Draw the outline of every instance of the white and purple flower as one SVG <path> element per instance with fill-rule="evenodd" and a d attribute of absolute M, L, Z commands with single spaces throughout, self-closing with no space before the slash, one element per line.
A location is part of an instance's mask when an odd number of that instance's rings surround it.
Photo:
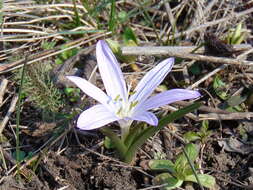
<path fill-rule="evenodd" d="M 153 96 L 150 96 L 155 89 L 164 79 L 171 70 L 174 63 L 174 58 L 169 58 L 164 60 L 146 74 L 140 81 L 132 93 L 130 93 L 130 89 L 127 89 L 120 66 L 111 50 L 104 40 L 100 40 L 96 46 L 96 52 L 98 67 L 105 87 L 106 93 L 84 79 L 76 76 L 67 76 L 67 78 L 77 85 L 82 91 L 99 102 L 100 103 L 82 112 L 79 117 L 77 123 L 77 127 L 84 130 L 90 130 L 99 128 L 109 123 L 116 121 L 119 123 L 123 134 L 127 134 L 132 121 L 136 120 L 145 122 L 151 125 L 155 126 L 159 123 L 157 117 L 151 112 L 149 110 L 181 100 L 192 99 L 199 97 L 200 93 L 197 91 L 182 89 L 174 89 L 163 92 Z"/>

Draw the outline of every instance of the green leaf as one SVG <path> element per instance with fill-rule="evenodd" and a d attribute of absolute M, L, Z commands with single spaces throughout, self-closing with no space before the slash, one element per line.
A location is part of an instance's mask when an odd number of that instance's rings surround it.
<path fill-rule="evenodd" d="M 110 149 L 116 148 L 115 147 L 115 146 L 110 138 L 106 136 L 104 140 L 104 143 L 103 143 L 105 147 L 105 148 Z"/>
<path fill-rule="evenodd" d="M 200 136 L 195 132 L 190 131 L 186 133 L 185 133 L 183 137 L 184 139 L 190 142 L 195 141 L 200 139 Z"/>
<path fill-rule="evenodd" d="M 122 56 L 122 53 L 120 48 L 120 44 L 116 41 L 110 39 L 106 39 L 106 41 L 109 45 L 111 50 L 112 50 L 112 52 L 118 56 Z"/>
<path fill-rule="evenodd" d="M 74 4 L 74 8 L 75 18 L 74 19 L 76 27 L 79 27 L 81 24 L 80 18 L 76 4 L 76 0 L 72 0 L 73 6 Z"/>
<path fill-rule="evenodd" d="M 201 70 L 200 65 L 195 63 L 195 64 L 192 65 L 189 69 L 190 72 L 194 75 L 200 75 L 201 74 Z"/>
<path fill-rule="evenodd" d="M 56 64 L 62 64 L 64 62 L 59 58 L 58 57 L 55 61 Z"/>
<path fill-rule="evenodd" d="M 217 75 L 214 80 L 213 85 L 213 89 L 214 87 L 215 92 L 221 99 L 226 100 L 228 97 L 227 93 L 224 91 L 226 88 L 226 84 L 220 79 L 218 75 Z"/>
<path fill-rule="evenodd" d="M 114 144 L 117 151 L 118 152 L 121 159 L 124 160 L 124 158 L 127 148 L 118 136 L 108 128 L 104 127 L 105 128 L 100 128 L 100 131 L 105 135 L 110 138 L 113 143 Z"/>
<path fill-rule="evenodd" d="M 200 182 L 203 186 L 208 188 L 212 188 L 214 187 L 216 182 L 215 183 L 215 178 L 213 176 L 205 174 L 200 174 L 196 175 L 198 176 Z M 188 175 L 190 176 L 186 176 L 185 181 L 189 181 L 197 183 L 196 177 L 193 175 Z"/>
<path fill-rule="evenodd" d="M 204 120 L 203 119 L 202 124 L 200 131 L 203 133 L 207 132 L 209 127 L 209 121 L 208 120 Z"/>
<path fill-rule="evenodd" d="M 137 136 L 139 135 L 141 131 L 144 127 L 144 122 L 143 124 L 142 122 L 138 124 L 133 127 L 130 128 L 130 131 L 124 142 L 125 145 L 128 149 L 129 147 Z"/>
<path fill-rule="evenodd" d="M 132 40 L 130 41 L 133 41 L 137 46 L 138 42 L 137 38 L 133 31 L 130 27 L 127 27 L 124 31 L 123 36 L 123 40 L 125 44 L 128 44 L 128 41 Z"/>
<path fill-rule="evenodd" d="M 245 33 L 241 34 L 237 39 L 236 37 L 234 44 L 240 44 L 245 40 L 246 36 L 246 34 Z"/>
<path fill-rule="evenodd" d="M 19 162 L 23 161 L 25 159 L 26 153 L 23 151 L 19 151 L 19 155 L 18 156 L 20 157 L 17 158 L 17 152 L 15 152 L 17 151 L 13 152 L 12 157 L 18 161 Z"/>
<path fill-rule="evenodd" d="M 162 187 L 160 188 L 164 190 L 169 190 L 174 189 L 181 186 L 183 183 L 183 181 L 176 178 L 172 176 L 168 173 L 163 173 L 158 175 L 153 179 L 153 183 L 156 185 L 168 184 L 166 186 Z"/>
<path fill-rule="evenodd" d="M 136 137 L 132 144 L 131 144 L 127 150 L 125 156 L 124 154 L 125 162 L 130 163 L 132 160 L 138 148 L 144 144 L 148 138 L 149 138 L 159 131 L 168 124 L 173 121 L 180 118 L 186 114 L 192 111 L 193 111 L 201 106 L 202 105 L 198 102 L 179 110 L 172 113 L 162 118 L 159 122 L 157 127 L 155 127 L 151 126 L 145 129 L 137 136 Z"/>
<path fill-rule="evenodd" d="M 128 17 L 127 12 L 125 11 L 120 11 L 118 14 L 119 21 L 122 23 L 126 21 L 127 21 Z"/>
<path fill-rule="evenodd" d="M 247 95 L 241 96 L 242 95 L 238 95 L 234 96 L 231 96 L 227 101 L 228 105 L 232 107 L 239 105 L 245 101 L 246 101 L 247 97 Z"/>
<path fill-rule="evenodd" d="M 199 152 L 197 147 L 198 146 L 192 143 L 189 144 L 187 144 L 185 148 L 186 153 L 188 156 L 191 162 L 193 162 L 197 159 Z M 184 155 L 183 158 L 184 157 L 185 160 L 186 158 L 185 156 Z M 185 154 L 182 153 L 182 155 L 183 155 Z"/>
<path fill-rule="evenodd" d="M 175 169 L 178 174 L 181 177 L 179 178 L 184 178 L 185 176 L 193 173 L 193 172 L 187 159 L 184 153 L 180 153 L 182 154 L 179 154 L 176 160 L 175 165 Z M 189 159 L 192 163 L 196 160 L 197 157 L 199 152 L 197 146 L 195 144 L 189 143 L 191 144 L 187 144 L 185 148 L 186 154 L 188 155 Z"/>
<path fill-rule="evenodd" d="M 111 0 L 111 10 L 110 15 L 109 26 L 109 30 L 113 32 L 114 32 L 116 24 L 116 5 L 115 0 Z"/>
<path fill-rule="evenodd" d="M 174 164 L 172 161 L 168 160 L 150 160 L 148 163 L 149 166 L 151 170 L 167 170 L 172 173 L 175 173 Z"/>
<path fill-rule="evenodd" d="M 72 93 L 76 90 L 74 88 L 70 87 L 66 87 L 64 90 L 64 91 L 67 95 L 71 95 L 71 93 Z"/>
<path fill-rule="evenodd" d="M 240 22 L 237 26 L 234 32 L 233 31 L 233 35 L 231 41 L 232 44 L 237 44 L 237 40 L 241 37 L 242 31 L 242 22 Z"/>
<path fill-rule="evenodd" d="M 120 61 L 128 63 L 133 62 L 135 61 L 137 56 L 126 56 L 122 55 L 122 50 L 121 52 L 120 44 L 116 41 L 109 39 L 106 40 L 112 50 L 112 51 Z M 125 45 L 129 46 L 136 46 L 135 42 L 131 40 L 127 42 L 129 43 Z"/>

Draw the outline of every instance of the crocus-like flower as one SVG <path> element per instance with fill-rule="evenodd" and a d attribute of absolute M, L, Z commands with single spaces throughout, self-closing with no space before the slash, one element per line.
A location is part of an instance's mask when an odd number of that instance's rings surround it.
<path fill-rule="evenodd" d="M 79 117 L 77 123 L 77 127 L 84 130 L 90 130 L 99 128 L 111 122 L 118 121 L 120 125 L 123 134 L 127 133 L 133 120 L 142 121 L 154 126 L 158 125 L 158 120 L 156 116 L 148 110 L 178 101 L 183 100 L 197 98 L 201 94 L 197 91 L 182 89 L 174 89 L 163 92 L 153 96 L 150 96 L 155 89 L 164 79 L 171 70 L 174 63 L 174 58 L 169 58 L 164 60 L 146 74 L 138 84 L 132 93 L 130 93 L 130 89 L 127 89 L 120 66 L 111 50 L 104 40 L 100 40 L 96 46 L 96 52 L 98 67 L 105 87 L 106 93 L 84 79 L 76 76 L 68 76 L 67 78 L 77 85 L 82 91 L 99 102 L 100 103 L 82 112 Z"/>

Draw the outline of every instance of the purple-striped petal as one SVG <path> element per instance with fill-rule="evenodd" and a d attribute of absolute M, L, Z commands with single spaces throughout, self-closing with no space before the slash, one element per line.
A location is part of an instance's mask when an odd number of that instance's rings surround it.
<path fill-rule="evenodd" d="M 154 68 L 147 73 L 138 84 L 134 91 L 135 93 L 130 97 L 130 101 L 136 101 L 141 102 L 147 99 L 159 84 L 163 81 L 166 76 L 171 70 L 173 66 L 174 62 L 174 58 L 170 58 L 165 60 L 160 63 Z"/>
<path fill-rule="evenodd" d="M 201 96 L 201 94 L 197 91 L 182 89 L 172 89 L 158 94 L 149 98 L 144 102 L 139 105 L 143 110 L 147 110 L 155 108 L 172 103 L 178 101 L 184 100 L 197 98 Z"/>
<path fill-rule="evenodd" d="M 77 127 L 83 130 L 90 130 L 99 128 L 105 125 L 114 121 L 117 121 L 119 118 L 114 115 L 116 114 L 111 113 L 106 107 L 101 104 L 98 104 L 88 109 L 81 113 L 77 121 Z"/>
<path fill-rule="evenodd" d="M 110 99 L 104 92 L 86 80 L 82 78 L 74 76 L 68 76 L 66 77 L 70 80 L 86 94 L 91 97 L 93 98 L 102 104 L 106 105 Z"/>
<path fill-rule="evenodd" d="M 132 120 L 142 121 L 147 123 L 153 126 L 157 126 L 158 124 L 158 120 L 157 118 L 153 113 L 145 111 L 146 112 L 143 112 L 135 114 L 132 116 L 131 117 Z"/>
<path fill-rule="evenodd" d="M 96 48 L 96 52 L 99 71 L 103 81 L 107 94 L 113 99 L 114 99 L 119 96 L 124 100 L 126 100 L 127 94 L 126 86 L 124 78 L 118 62 L 117 61 L 114 55 L 109 47 L 104 40 L 100 40 L 97 44 Z"/>

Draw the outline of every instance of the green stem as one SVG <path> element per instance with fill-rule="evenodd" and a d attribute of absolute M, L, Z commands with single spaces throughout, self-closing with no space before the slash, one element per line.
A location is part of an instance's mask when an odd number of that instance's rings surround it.
<path fill-rule="evenodd" d="M 121 121 L 118 121 L 120 125 L 121 131 L 121 138 L 122 142 L 125 142 L 126 139 L 129 134 L 130 129 L 132 122 L 132 120 L 127 121 L 123 120 L 119 120 Z"/>
<path fill-rule="evenodd" d="M 116 134 L 111 130 L 110 129 L 105 127 L 106 128 L 101 128 L 100 130 L 105 136 L 109 137 L 115 146 L 115 147 L 117 150 L 121 159 L 125 159 L 124 158 L 127 148 L 117 135 L 118 134 Z"/>
<path fill-rule="evenodd" d="M 183 153 L 184 153 L 191 168 L 197 181 L 199 185 L 201 190 L 205 190 L 204 189 L 199 179 L 195 169 L 192 162 L 191 161 L 184 147 L 183 148 Z"/>
<path fill-rule="evenodd" d="M 21 107 L 22 91 L 24 81 L 25 69 L 26 62 L 25 61 L 23 66 L 21 78 L 20 85 L 18 93 L 17 111 L 16 116 L 16 133 L 15 131 L 16 135 L 16 153 L 17 169 L 17 175 L 20 180 L 20 141 L 19 136 L 20 130 L 19 132 L 20 120 Z"/>
<path fill-rule="evenodd" d="M 202 104 L 198 103 L 195 103 L 191 105 L 174 112 L 166 116 L 160 120 L 158 126 L 156 127 L 149 127 L 145 129 L 140 133 L 136 137 L 134 141 L 132 143 L 128 148 L 125 155 L 124 160 L 127 163 L 131 163 L 136 153 L 137 149 L 143 145 L 146 141 L 149 138 L 159 131 L 165 126 L 169 123 L 184 116 L 186 114 L 198 108 Z"/>

